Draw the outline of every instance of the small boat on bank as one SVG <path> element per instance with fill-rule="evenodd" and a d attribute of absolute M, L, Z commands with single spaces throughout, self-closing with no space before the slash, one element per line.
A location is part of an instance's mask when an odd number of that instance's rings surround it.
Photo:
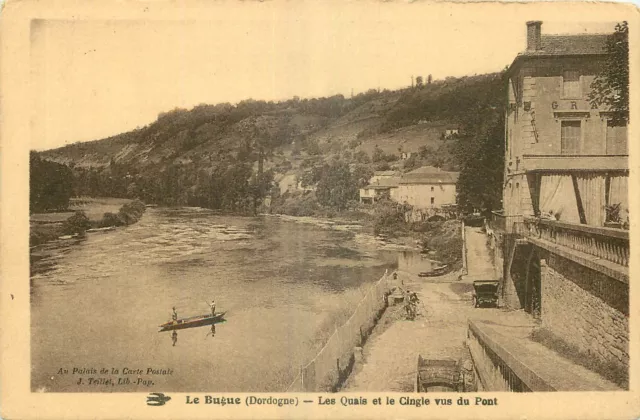
<path fill-rule="evenodd" d="M 106 227 L 98 228 L 93 228 L 86 230 L 87 233 L 96 232 L 112 231 L 116 229 L 116 227 L 114 226 L 110 226 Z"/>
<path fill-rule="evenodd" d="M 447 270 L 448 266 L 449 265 L 441 265 L 443 266 L 436 267 L 431 270 L 431 271 L 425 272 L 421 272 L 417 275 L 420 277 L 430 277 L 439 276 L 445 274 Z"/>
<path fill-rule="evenodd" d="M 76 238 L 80 235 L 78 233 L 74 233 L 76 234 L 68 235 L 59 236 L 58 239 L 65 240 Z"/>
<path fill-rule="evenodd" d="M 159 332 L 197 327 L 202 326 L 209 325 L 220 322 L 224 321 L 224 316 L 227 312 L 219 312 L 213 316 L 210 314 L 200 315 L 171 321 L 163 324 L 159 326 L 160 330 Z"/>

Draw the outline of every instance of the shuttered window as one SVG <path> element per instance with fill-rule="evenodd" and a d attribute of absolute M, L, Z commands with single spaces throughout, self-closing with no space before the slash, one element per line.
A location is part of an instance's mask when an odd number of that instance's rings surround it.
<path fill-rule="evenodd" d="M 615 124 L 609 119 L 607 123 L 606 140 L 606 153 L 609 155 L 628 155 L 627 136 L 627 128 L 626 124 Z"/>
<path fill-rule="evenodd" d="M 580 154 L 581 129 L 581 121 L 561 121 L 561 154 Z"/>
<path fill-rule="evenodd" d="M 563 98 L 581 98 L 582 96 L 580 85 L 580 73 L 577 71 L 563 71 Z"/>

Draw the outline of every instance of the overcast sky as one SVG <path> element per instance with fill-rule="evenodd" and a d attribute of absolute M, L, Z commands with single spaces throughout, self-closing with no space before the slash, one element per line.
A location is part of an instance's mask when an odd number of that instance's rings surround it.
<path fill-rule="evenodd" d="M 79 141 L 99 139 L 145 125 L 155 120 L 158 113 L 178 107 L 189 108 L 201 103 L 237 102 L 244 99 L 282 100 L 296 95 L 303 98 L 356 93 L 372 88 L 393 89 L 409 85 L 412 76 L 433 74 L 434 79 L 499 71 L 512 62 L 516 54 L 525 48 L 526 21 L 533 17 L 515 14 L 509 19 L 475 18 L 441 7 L 435 12 L 425 5 L 349 3 L 349 7 L 335 8 L 307 4 L 281 3 L 278 7 L 268 3 L 236 3 L 233 8 L 218 8 L 212 15 L 190 20 L 34 20 L 31 29 L 31 74 L 35 93 L 31 148 L 41 150 Z M 612 23 L 562 23 L 543 21 L 542 33 L 612 32 Z"/>

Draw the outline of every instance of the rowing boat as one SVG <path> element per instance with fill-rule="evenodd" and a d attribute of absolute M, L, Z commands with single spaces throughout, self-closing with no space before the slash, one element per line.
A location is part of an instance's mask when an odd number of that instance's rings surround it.
<path fill-rule="evenodd" d="M 428 277 L 439 276 L 445 274 L 448 266 L 447 265 L 443 265 L 432 269 L 431 271 L 427 272 L 421 272 L 417 275 L 420 277 Z"/>
<path fill-rule="evenodd" d="M 160 325 L 160 332 L 164 331 L 175 330 L 214 324 L 223 321 L 223 318 L 226 312 L 215 313 L 215 317 L 210 314 L 201 315 L 175 320 Z"/>

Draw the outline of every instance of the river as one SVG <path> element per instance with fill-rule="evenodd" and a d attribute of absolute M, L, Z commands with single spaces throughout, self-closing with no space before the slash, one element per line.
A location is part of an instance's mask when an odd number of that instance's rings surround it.
<path fill-rule="evenodd" d="M 386 269 L 428 269 L 428 263 L 416 252 L 390 249 L 358 226 L 311 219 L 282 218 L 273 216 L 247 217 L 219 216 L 208 210 L 193 208 L 169 209 L 151 208 L 137 224 L 105 233 L 90 233 L 82 240 L 60 241 L 36 248 L 32 253 L 31 298 L 31 328 L 32 390 L 56 392 L 203 391 L 249 392 L 284 391 L 296 375 L 301 365 L 311 359 L 334 328 L 347 318 L 369 284 L 379 279 Z M 212 298 L 216 299 L 218 310 L 227 311 L 226 322 L 216 325 L 215 335 L 206 327 L 159 333 L 158 325 L 169 320 L 174 305 L 180 317 L 205 314 Z M 144 374 L 124 374 L 125 368 L 132 371 L 142 369 Z M 156 369 L 158 374 L 146 375 L 148 368 Z M 89 386 L 89 377 L 97 380 Z"/>

